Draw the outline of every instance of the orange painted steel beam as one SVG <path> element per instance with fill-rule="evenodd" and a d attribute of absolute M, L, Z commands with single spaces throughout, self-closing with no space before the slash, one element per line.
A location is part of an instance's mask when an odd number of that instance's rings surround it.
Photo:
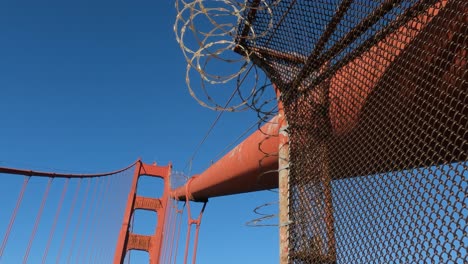
<path fill-rule="evenodd" d="M 236 147 L 202 173 L 196 176 L 185 185 L 176 189 L 172 193 L 173 197 L 180 200 L 185 200 L 186 192 L 188 188 L 188 195 L 190 200 L 201 201 L 213 197 L 277 188 L 278 184 L 277 172 L 278 164 L 278 128 L 277 119 L 276 117 L 255 132 Z"/>

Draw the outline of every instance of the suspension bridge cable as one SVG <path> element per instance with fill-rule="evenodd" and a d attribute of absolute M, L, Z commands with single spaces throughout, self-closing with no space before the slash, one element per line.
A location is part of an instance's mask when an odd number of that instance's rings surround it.
<path fill-rule="evenodd" d="M 55 215 L 47 243 L 45 249 L 42 259 L 42 264 L 45 264 L 52 240 L 55 233 L 56 228 L 59 216 L 62 208 L 66 193 L 67 193 L 68 187 L 71 178 L 67 178 L 65 181 L 60 198 Z"/>
<path fill-rule="evenodd" d="M 49 172 L 44 172 L 4 167 L 0 167 L 0 175 L 7 174 L 17 180 L 21 177 L 22 185 L 18 186 L 17 197 L 13 196 L 13 202 L 10 213 L 5 222 L 5 226 L 0 238 L 0 260 L 6 261 L 7 256 L 19 258 L 17 263 L 26 263 L 34 258 L 37 263 L 55 262 L 60 263 L 67 261 L 64 251 L 71 252 L 69 258 L 72 262 L 77 260 L 85 264 L 90 256 L 90 246 L 98 246 L 96 240 L 90 239 L 96 220 L 101 217 L 96 214 L 101 201 L 104 188 L 104 176 L 118 174 L 129 169 L 134 163 L 124 169 L 108 173 L 90 174 L 68 174 Z M 24 205 L 29 190 L 32 177 L 43 180 L 44 185 L 39 190 L 39 197 L 33 198 L 36 208 L 30 222 L 32 226 L 23 244 L 23 251 L 19 254 L 5 254 L 7 246 L 11 246 L 17 227 L 21 211 L 25 210 Z M 84 186 L 80 187 L 83 178 L 88 178 L 88 184 L 94 184 L 87 194 L 83 194 Z M 78 216 L 78 202 L 85 200 L 82 205 L 86 211 L 80 210 L 80 219 Z M 73 247 L 69 247 L 73 233 Z M 75 226 L 77 218 L 82 225 Z M 60 183 L 56 182 L 56 178 L 61 178 Z M 57 192 L 53 191 L 58 183 Z M 45 233 L 40 230 L 46 228 Z M 36 254 L 39 247 L 39 255 Z M 127 178 L 118 177 L 122 180 Z M 71 196 L 73 191 L 75 195 Z"/>
<path fill-rule="evenodd" d="M 168 200 L 167 204 L 166 215 L 164 223 L 163 230 L 165 230 L 165 234 L 163 237 L 163 242 L 162 240 L 163 245 L 161 254 L 160 261 L 162 260 L 163 263 L 167 263 L 167 259 L 166 258 L 168 250 L 168 237 L 173 233 L 171 233 L 172 213 L 173 211 L 171 207 L 172 201 L 173 200 Z"/>
<path fill-rule="evenodd" d="M 89 177 L 88 180 L 87 184 L 83 198 L 78 215 L 77 223 L 75 226 L 73 234 L 72 243 L 69 251 L 67 263 L 70 263 L 70 261 L 74 248 L 78 231 L 80 228 L 83 212 L 84 208 L 86 204 L 87 199 L 90 186 L 91 180 Z"/>
<path fill-rule="evenodd" d="M 62 235 L 61 243 L 60 244 L 56 259 L 56 264 L 62 263 L 60 261 L 60 259 L 61 255 L 65 241 L 68 231 L 71 220 L 74 213 L 74 209 L 78 198 L 79 192 L 81 188 L 82 179 L 80 178 L 77 184 L 70 209 L 67 218 L 64 231 Z"/>
<path fill-rule="evenodd" d="M 107 200 L 107 195 L 109 188 L 110 182 L 112 177 L 107 177 L 106 180 L 104 191 L 102 192 L 101 201 L 98 208 L 98 212 L 103 212 L 103 207 L 106 203 L 108 199 Z M 99 255 L 98 254 L 100 248 L 99 247 L 101 243 L 97 243 L 97 245 L 91 249 L 90 258 L 88 262 L 89 263 L 96 262 L 94 263 L 99 263 L 98 260 Z M 102 229 L 100 228 L 95 228 L 96 229 L 93 233 L 93 235 L 94 233 L 96 238 L 100 238 L 103 236 L 101 235 Z M 101 227 L 104 220 L 104 217 L 99 217 L 96 224 L 96 227 Z M 91 259 L 95 259 L 92 262 Z"/>
<path fill-rule="evenodd" d="M 111 194 L 112 203 L 113 203 L 121 207 L 117 207 L 112 210 L 112 219 L 123 219 L 127 202 L 127 197 L 119 194 L 125 193 L 128 194 L 130 187 L 130 183 L 124 180 L 133 179 L 133 177 L 130 177 L 126 174 L 119 174 L 114 180 L 116 183 Z M 118 221 L 113 221 L 110 227 L 110 235 L 116 235 L 111 241 L 106 243 L 114 243 L 117 241 L 122 222 Z M 103 254 L 104 260 L 98 263 L 111 263 L 114 256 L 113 247 L 103 249 L 104 253 Z"/>
<path fill-rule="evenodd" d="M 220 111 L 208 130 L 203 138 L 196 148 L 194 152 L 187 162 L 185 167 L 184 168 L 185 171 L 189 165 L 190 166 L 189 173 L 190 175 L 191 171 L 191 165 L 198 152 L 218 122 L 222 115 L 225 111 Z M 237 89 L 234 89 L 232 93 L 229 98 L 225 104 L 224 108 L 226 108 L 233 99 L 237 92 Z M 251 65 L 247 71 L 246 75 L 243 77 L 238 86 L 242 85 L 245 80 L 245 79 L 252 69 L 254 65 Z"/>
<path fill-rule="evenodd" d="M 136 161 L 128 166 L 122 169 L 110 172 L 103 173 L 89 174 L 84 174 L 64 173 L 48 172 L 29 170 L 20 169 L 5 167 L 0 167 L 0 173 L 20 175 L 29 176 L 41 177 L 64 178 L 89 178 L 114 175 L 127 170 L 134 166 L 138 161 Z"/>
<path fill-rule="evenodd" d="M 193 249 L 192 262 L 192 264 L 195 264 L 196 262 L 197 251 L 199 238 L 199 234 L 201 222 L 203 212 L 204 212 L 207 202 L 204 202 L 201 212 L 197 220 L 196 221 L 195 233 Z"/>
<path fill-rule="evenodd" d="M 18 198 L 8 226 L 2 242 L 2 244 L 0 248 L 0 260 L 2 256 L 5 248 L 7 244 L 8 239 L 11 232 L 11 230 L 16 219 L 17 213 L 22 202 L 24 195 L 26 189 L 29 181 L 30 177 L 25 177 L 20 193 Z"/>
<path fill-rule="evenodd" d="M 100 260 L 96 263 L 104 263 L 106 262 L 105 257 L 106 259 L 105 253 L 103 253 L 104 249 L 104 243 L 101 243 L 102 246 L 99 249 L 97 253 L 98 254 L 96 260 Z M 110 177 L 112 178 L 109 178 L 108 186 L 108 190 L 112 190 L 115 182 L 114 177 Z M 104 204 L 108 204 L 110 201 L 110 195 L 106 195 L 106 203 Z M 101 238 L 104 234 L 101 233 Z"/>
<path fill-rule="evenodd" d="M 160 261 L 162 260 L 163 263 L 167 263 L 167 254 L 170 250 L 170 246 L 168 243 L 168 239 L 172 233 L 171 230 L 171 225 L 172 221 L 173 211 L 171 207 L 172 203 L 172 200 L 168 200 L 167 204 L 166 215 L 165 223 L 163 229 L 164 231 L 165 229 L 165 234 L 163 237 L 163 242 L 162 240 L 163 245 L 161 254 Z"/>
<path fill-rule="evenodd" d="M 174 263 L 177 263 L 177 257 L 179 245 L 179 242 L 181 231 L 182 222 L 183 212 L 185 208 L 186 204 L 186 202 L 184 202 L 184 204 L 181 211 L 180 209 L 178 212 L 180 216 L 179 218 L 177 234 L 176 239 L 176 244 L 175 242 L 176 247 L 174 257 Z"/>
<path fill-rule="evenodd" d="M 171 236 L 172 237 L 168 238 L 168 243 L 170 243 L 170 250 L 167 255 L 167 262 L 170 263 L 174 249 L 174 239 L 176 235 L 177 227 L 177 223 L 179 212 L 178 208 L 177 207 L 177 201 L 175 200 L 172 201 L 173 213 L 173 218 L 171 224 Z"/>
<path fill-rule="evenodd" d="M 77 262 L 80 263 L 79 259 L 81 258 L 79 257 L 86 257 L 85 253 L 87 248 L 90 246 L 91 242 L 86 240 L 87 234 L 90 233 L 89 230 L 89 225 L 92 224 L 90 217 L 92 217 L 93 214 L 96 206 L 96 200 L 98 195 L 99 179 L 101 178 L 92 178 L 94 179 L 89 180 L 91 181 L 95 179 L 93 191 L 91 195 L 91 197 L 88 204 L 90 208 L 86 210 L 86 215 L 84 219 L 83 226 L 83 231 L 81 232 L 81 236 L 80 241 L 77 248 L 79 253 L 78 255 Z M 81 248 L 83 247 L 83 243 L 86 243 L 85 248 L 85 249 Z"/>
<path fill-rule="evenodd" d="M 52 171 L 56 172 L 65 173 L 74 173 L 75 171 L 68 169 L 61 168 L 48 166 L 38 165 L 40 164 L 35 163 L 20 161 L 8 159 L 9 160 L 3 159 L 1 161 L 0 159 L 0 164 L 6 164 L 10 165 L 7 167 L 19 167 L 34 168 L 38 170 Z M 88 173 L 87 169 L 82 171 L 82 173 Z"/>
<path fill-rule="evenodd" d="M 53 178 L 49 178 L 46 188 L 46 189 L 42 198 L 41 204 L 37 215 L 35 221 L 32 233 L 31 234 L 27 247 L 23 260 L 23 264 L 26 264 L 28 259 L 31 248 L 41 219 L 44 207 L 48 197 L 49 192 L 52 182 Z"/>
<path fill-rule="evenodd" d="M 191 166 L 192 162 L 196 156 L 201 147 L 204 143 L 214 128 L 224 112 L 225 111 L 220 111 L 213 122 L 208 130 L 205 134 L 203 138 L 197 146 L 194 152 L 190 158 L 189 159 L 185 167 L 184 168 L 185 171 L 189 165 L 190 166 L 189 173 L 190 175 L 191 170 Z M 226 107 L 234 97 L 236 93 L 236 91 L 234 91 L 231 95 L 226 104 Z"/>
<path fill-rule="evenodd" d="M 178 203 L 176 200 L 172 200 L 173 215 L 171 225 L 171 236 L 172 237 L 168 238 L 168 243 L 170 243 L 170 250 L 167 255 L 167 263 L 170 263 L 174 249 L 177 245 L 174 245 L 174 239 L 176 235 L 177 229 L 177 223 L 178 217 L 180 212 L 177 206 L 177 202 Z"/>
<path fill-rule="evenodd" d="M 263 120 L 258 120 L 253 123 L 244 131 L 234 140 L 229 144 L 214 157 L 213 160 L 217 160 L 219 158 L 224 154 L 231 148 L 241 139 L 255 127 L 259 127 L 258 126 L 262 121 Z"/>
<path fill-rule="evenodd" d="M 171 206 L 171 219 L 169 224 L 170 232 L 171 235 L 167 237 L 167 242 L 165 242 L 169 244 L 169 250 L 166 254 L 165 257 L 165 261 L 168 262 L 170 261 L 170 254 L 173 250 L 173 243 L 170 241 L 173 241 L 173 237 L 175 236 L 175 222 L 177 214 L 176 210 L 174 206 L 174 201 L 172 201 Z"/>
<path fill-rule="evenodd" d="M 134 229 L 135 214 L 133 212 L 132 214 L 130 224 L 130 233 L 133 233 Z M 130 264 L 131 258 L 131 250 L 127 251 L 128 254 L 127 259 L 127 264 Z"/>
<path fill-rule="evenodd" d="M 104 184 L 105 179 L 101 178 L 98 178 L 99 182 L 97 183 L 99 186 L 98 193 L 93 204 L 94 204 L 94 207 L 90 223 L 91 221 L 92 225 L 89 229 L 88 236 L 88 240 L 84 240 L 87 241 L 91 241 L 94 243 L 86 243 L 85 251 L 84 251 L 83 255 L 83 259 L 86 259 L 88 252 L 91 257 L 91 252 L 94 247 L 96 247 L 97 242 L 96 241 L 96 228 L 98 228 L 98 226 L 97 215 L 103 211 L 100 210 L 101 205 L 102 199 L 101 199 L 104 194 L 103 190 L 105 187 L 105 182 Z M 96 261 L 91 261 L 90 257 L 87 263 L 92 263 Z"/>

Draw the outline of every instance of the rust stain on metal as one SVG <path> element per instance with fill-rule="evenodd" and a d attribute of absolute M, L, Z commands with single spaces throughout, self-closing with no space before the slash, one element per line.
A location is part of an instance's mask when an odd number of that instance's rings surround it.
<path fill-rule="evenodd" d="M 134 210 L 135 209 L 141 209 L 148 210 L 156 212 L 163 208 L 161 199 L 156 198 L 152 198 L 148 197 L 137 196 L 135 200 Z"/>
<path fill-rule="evenodd" d="M 279 165 L 278 174 L 279 202 L 279 226 L 280 260 L 280 264 L 289 264 L 289 226 L 290 222 L 289 215 L 289 141 L 287 130 L 287 122 L 284 113 L 284 109 L 281 101 L 278 102 L 279 114 L 277 119 L 280 127 L 279 132 L 279 148 L 278 163 Z M 279 90 L 275 88 L 279 99 Z"/>
<path fill-rule="evenodd" d="M 151 236 L 142 235 L 131 233 L 130 232 L 128 239 L 127 247 L 126 250 L 135 250 L 150 251 L 151 247 Z"/>

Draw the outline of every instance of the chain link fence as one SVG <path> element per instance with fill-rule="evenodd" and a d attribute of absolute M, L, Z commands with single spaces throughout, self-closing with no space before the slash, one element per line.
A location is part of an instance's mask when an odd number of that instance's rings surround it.
<path fill-rule="evenodd" d="M 289 144 L 289 247 L 288 258 L 290 263 L 465 263 L 468 258 L 468 210 L 467 206 L 468 174 L 468 2 L 464 0 L 388 0 L 380 1 L 358 0 L 329 0 L 307 1 L 285 0 L 248 0 L 237 34 L 238 52 L 247 56 L 268 75 L 280 91 L 288 124 Z"/>

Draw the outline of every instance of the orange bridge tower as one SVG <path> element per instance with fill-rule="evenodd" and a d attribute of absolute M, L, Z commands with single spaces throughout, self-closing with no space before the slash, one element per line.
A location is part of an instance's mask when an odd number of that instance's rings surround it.
<path fill-rule="evenodd" d="M 149 252 L 150 264 L 155 264 L 159 262 L 163 240 L 166 211 L 169 197 L 170 185 L 170 176 L 172 165 L 162 166 L 144 164 L 139 160 L 136 165 L 131 188 L 128 198 L 123 221 L 118 240 L 114 260 L 114 264 L 120 264 L 124 261 L 126 253 L 130 250 L 140 250 Z M 157 213 L 157 226 L 154 235 L 141 235 L 135 234 L 130 231 L 130 224 L 133 213 L 138 209 L 153 211 Z M 153 198 L 138 196 L 136 192 L 139 176 L 148 176 L 162 178 L 164 181 L 164 189 L 162 197 L 157 198 Z"/>

